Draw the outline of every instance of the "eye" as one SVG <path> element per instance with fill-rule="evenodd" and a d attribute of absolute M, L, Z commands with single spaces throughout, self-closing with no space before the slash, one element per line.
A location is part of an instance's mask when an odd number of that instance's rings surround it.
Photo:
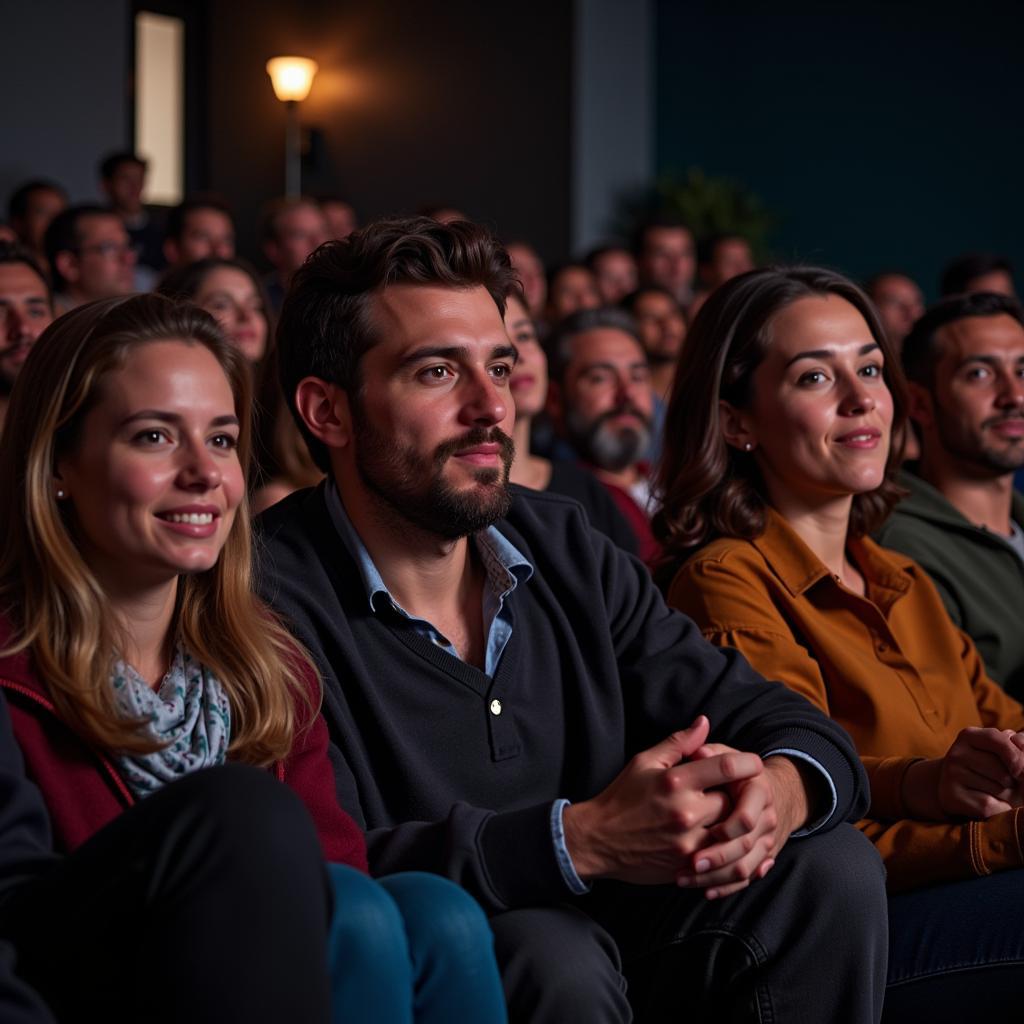
<path fill-rule="evenodd" d="M 421 379 L 429 383 L 443 383 L 451 379 L 452 375 L 450 368 L 443 365 L 437 365 L 428 367 L 421 371 L 418 375 Z"/>
<path fill-rule="evenodd" d="M 820 370 L 813 370 L 805 373 L 798 378 L 798 384 L 802 386 L 815 386 L 824 383 L 827 379 L 826 374 Z"/>
<path fill-rule="evenodd" d="M 861 368 L 860 372 L 861 376 L 869 378 L 880 378 L 882 375 L 882 366 L 876 363 L 872 363 Z"/>
<path fill-rule="evenodd" d="M 992 373 L 987 366 L 974 366 L 967 369 L 964 375 L 968 381 L 979 381 L 988 379 Z"/>
<path fill-rule="evenodd" d="M 238 439 L 230 434 L 223 433 L 216 435 L 210 439 L 210 443 L 215 447 L 227 451 L 236 449 L 238 445 Z"/>
<path fill-rule="evenodd" d="M 165 431 L 158 429 L 147 429 L 138 432 L 132 439 L 134 443 L 144 447 L 154 447 L 159 446 L 165 443 L 169 444 L 172 441 Z"/>
<path fill-rule="evenodd" d="M 491 376 L 498 380 L 504 380 L 508 379 L 512 371 L 512 365 L 508 363 L 498 363 L 493 365 L 490 369 Z"/>

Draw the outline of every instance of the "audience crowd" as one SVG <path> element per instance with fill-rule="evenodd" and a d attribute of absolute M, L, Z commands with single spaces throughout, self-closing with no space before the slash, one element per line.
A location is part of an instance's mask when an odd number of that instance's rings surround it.
<path fill-rule="evenodd" d="M 742 233 L 699 237 L 681 220 L 659 216 L 571 261 L 548 266 L 526 238 L 500 239 L 449 203 L 359 227 L 355 206 L 340 195 L 273 200 L 263 210 L 261 271 L 236 252 L 234 214 L 221 196 L 198 193 L 171 210 L 145 204 L 147 161 L 124 151 L 98 165 L 102 203 L 71 203 L 60 183 L 34 178 L 10 194 L 0 259 L 0 1015 L 14 1024 L 84 1021 L 608 1022 L 647 1021 L 961 1021 L 973 1011 L 1015 1014 L 1024 975 L 1024 938 L 1014 893 L 1024 881 L 1024 347 L 1024 318 L 1009 261 L 991 252 L 951 258 L 928 309 L 920 283 L 885 261 L 862 286 L 826 267 L 763 266 Z"/>

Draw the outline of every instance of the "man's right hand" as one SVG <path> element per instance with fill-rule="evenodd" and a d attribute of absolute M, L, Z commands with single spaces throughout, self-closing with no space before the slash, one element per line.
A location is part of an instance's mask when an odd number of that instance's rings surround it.
<path fill-rule="evenodd" d="M 565 807 L 563 819 L 566 842 L 575 870 L 584 882 L 607 877 L 640 884 L 674 884 L 679 875 L 691 868 L 694 852 L 712 841 L 707 830 L 727 815 L 732 801 L 724 787 L 739 780 L 753 778 L 761 773 L 764 767 L 758 755 L 734 751 L 682 764 L 706 742 L 710 726 L 706 717 L 700 715 L 689 729 L 672 734 L 663 742 L 636 755 L 606 789 L 593 799 Z"/>

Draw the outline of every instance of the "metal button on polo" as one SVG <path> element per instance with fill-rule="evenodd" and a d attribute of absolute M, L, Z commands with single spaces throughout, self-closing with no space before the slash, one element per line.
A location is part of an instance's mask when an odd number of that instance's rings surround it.
<path fill-rule="evenodd" d="M 489 709 L 492 715 L 499 716 L 503 711 L 501 700 L 495 699 L 490 702 Z"/>

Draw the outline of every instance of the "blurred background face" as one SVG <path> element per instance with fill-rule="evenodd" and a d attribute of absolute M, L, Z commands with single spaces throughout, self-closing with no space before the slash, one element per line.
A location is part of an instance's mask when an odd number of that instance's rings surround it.
<path fill-rule="evenodd" d="M 545 309 L 547 298 L 547 283 L 543 264 L 534 250 L 529 246 L 522 243 L 513 243 L 506 247 L 509 257 L 522 286 L 530 314 L 535 318 L 542 315 Z"/>
<path fill-rule="evenodd" d="M 358 227 L 358 220 L 354 209 L 350 204 L 336 200 L 331 200 L 320 203 L 320 208 L 326 222 L 328 235 L 332 239 L 340 240 L 345 238 Z"/>
<path fill-rule="evenodd" d="M 813 509 L 826 502 L 874 490 L 882 483 L 889 450 L 893 405 L 883 374 L 883 354 L 862 315 L 852 304 L 837 295 L 806 297 L 793 302 L 776 316 L 771 327 L 772 342 L 753 375 L 751 404 L 743 416 L 771 503 L 785 515 Z"/>
<path fill-rule="evenodd" d="M 665 287 L 681 301 L 687 300 L 691 294 L 696 270 L 696 253 L 694 239 L 689 230 L 683 227 L 652 227 L 645 232 L 640 262 L 641 277 L 644 281 Z"/>
<path fill-rule="evenodd" d="M 899 352 L 902 347 L 903 342 L 916 320 L 922 316 L 925 310 L 922 293 L 916 284 L 909 278 L 900 274 L 891 274 L 880 278 L 873 287 L 871 296 L 877 308 L 888 338 Z"/>
<path fill-rule="evenodd" d="M 743 238 L 724 238 L 715 247 L 708 270 L 706 284 L 710 291 L 735 277 L 750 270 L 755 266 L 749 245 Z"/>
<path fill-rule="evenodd" d="M 652 362 L 663 363 L 675 360 L 683 346 L 686 334 L 686 322 L 681 306 L 670 296 L 658 291 L 649 291 L 638 296 L 632 311 L 637 323 L 643 343 Z"/>
<path fill-rule="evenodd" d="M 235 254 L 235 234 L 233 224 L 230 217 L 222 211 L 211 207 L 193 209 L 185 218 L 180 239 L 177 243 L 178 253 L 173 262 L 180 264 L 187 264 L 208 258 L 232 259 Z"/>
<path fill-rule="evenodd" d="M 207 274 L 193 300 L 213 316 L 224 331 L 229 340 L 250 363 L 257 363 L 266 353 L 268 326 L 263 301 L 255 283 L 248 274 L 234 267 L 219 267 Z"/>
<path fill-rule="evenodd" d="M 518 357 L 510 378 L 510 388 L 515 404 L 517 422 L 534 417 L 544 408 L 548 387 L 547 359 L 539 341 L 533 321 L 522 302 L 513 294 L 507 298 L 504 322 L 509 337 L 517 351 Z"/>
<path fill-rule="evenodd" d="M 638 281 L 638 272 L 635 259 L 627 249 L 614 249 L 600 255 L 594 261 L 593 270 L 603 305 L 616 305 L 627 295 L 636 289 Z"/>
<path fill-rule="evenodd" d="M 599 308 L 602 304 L 595 277 L 587 267 L 574 265 L 565 268 L 558 272 L 551 283 L 548 299 L 549 320 L 554 323 L 579 310 Z"/>
<path fill-rule="evenodd" d="M 1013 298 L 1017 296 L 1011 275 L 1003 270 L 994 270 L 988 273 L 979 276 L 971 280 L 968 285 L 967 291 L 971 293 L 980 292 L 991 292 L 1004 295 Z"/>
<path fill-rule="evenodd" d="M 136 253 L 120 218 L 112 215 L 88 215 L 78 219 L 79 242 L 74 253 L 58 254 L 57 260 L 66 259 L 67 269 L 62 265 L 61 271 L 77 297 L 88 300 L 131 294 L 134 290 L 134 272 Z"/>
<path fill-rule="evenodd" d="M 9 391 L 32 346 L 42 331 L 52 322 L 53 316 L 45 284 L 32 268 L 23 263 L 0 263 L 0 394 Z"/>
<path fill-rule="evenodd" d="M 330 237 L 325 219 L 317 206 L 304 203 L 284 210 L 277 216 L 275 239 L 267 244 L 267 256 L 281 275 L 288 277 L 301 266 L 307 256 Z"/>
<path fill-rule="evenodd" d="M 34 189 L 28 196 L 24 220 L 16 226 L 24 244 L 38 253 L 43 250 L 43 239 L 47 228 L 55 216 L 66 208 L 68 202 L 61 193 L 49 188 Z"/>
<path fill-rule="evenodd" d="M 136 214 L 141 210 L 146 171 L 144 167 L 138 164 L 126 161 L 117 166 L 110 178 L 104 184 L 112 205 L 119 211 L 128 214 Z"/>

